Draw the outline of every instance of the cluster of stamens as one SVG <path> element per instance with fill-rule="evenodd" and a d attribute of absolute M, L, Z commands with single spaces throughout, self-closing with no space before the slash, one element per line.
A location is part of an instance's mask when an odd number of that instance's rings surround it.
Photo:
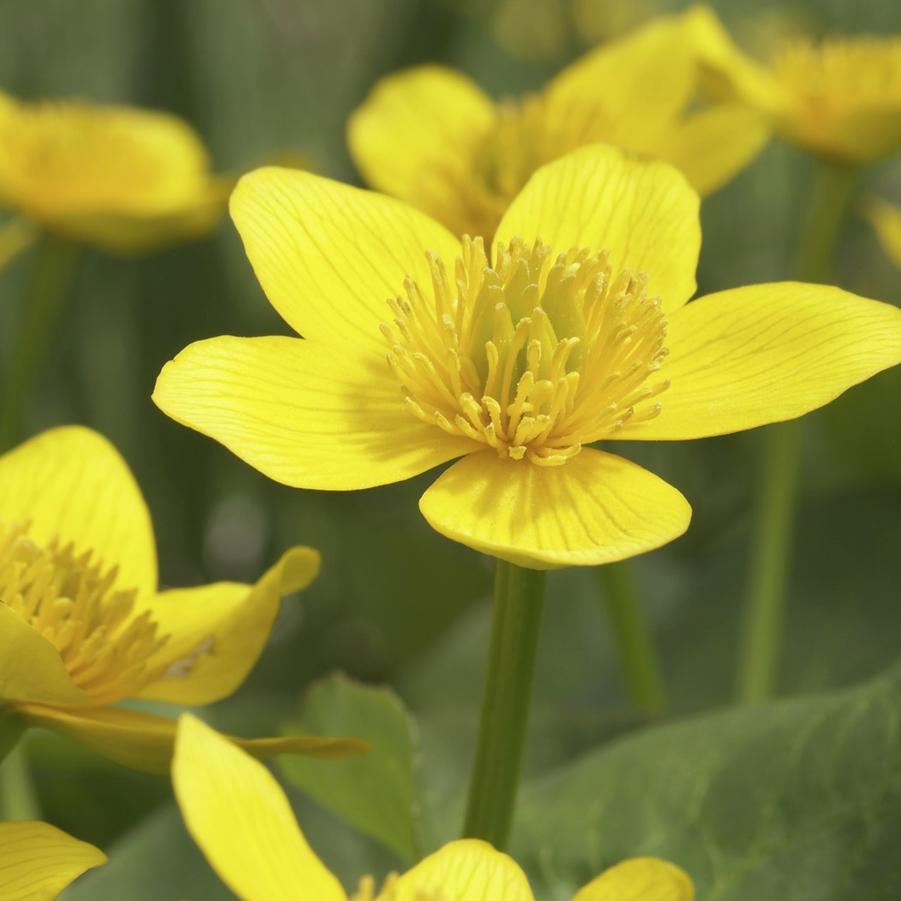
<path fill-rule="evenodd" d="M 807 41 L 798 41 L 789 45 L 774 61 L 774 71 L 781 82 L 792 90 L 796 96 L 815 106 L 845 110 L 868 106 L 882 106 L 901 99 L 901 38 L 860 37 L 855 39 L 827 40 L 817 44 Z"/>
<path fill-rule="evenodd" d="M 136 695 L 142 688 L 164 674 L 159 667 L 150 666 L 150 660 L 167 641 L 147 611 L 134 615 L 136 591 L 116 588 L 117 568 L 105 568 L 89 551 L 77 554 L 70 543 L 63 545 L 56 539 L 43 546 L 29 537 L 27 525 L 0 523 L 0 601 L 45 637 L 57 650 L 73 682 L 99 706 Z"/>
<path fill-rule="evenodd" d="M 401 383 L 404 399 L 412 414 L 452 435 L 466 437 L 494 448 L 501 457 L 544 465 L 560 465 L 578 453 L 583 445 L 612 436 L 627 423 L 643 422 L 659 414 L 660 404 L 654 400 L 669 383 L 653 379 L 665 355 L 666 320 L 658 299 L 646 296 L 646 276 L 625 271 L 614 274 L 606 253 L 575 248 L 555 256 L 540 240 L 530 246 L 518 239 L 497 246 L 495 262 L 490 266 L 481 239 L 464 238 L 462 257 L 457 259 L 452 280 L 441 258 L 428 254 L 433 284 L 427 294 L 412 278 L 405 279 L 403 295 L 389 301 L 394 320 L 381 326 L 389 347 L 388 360 Z"/>

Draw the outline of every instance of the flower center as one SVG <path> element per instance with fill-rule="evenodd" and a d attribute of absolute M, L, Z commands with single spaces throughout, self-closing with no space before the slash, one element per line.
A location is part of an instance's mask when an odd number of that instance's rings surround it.
<path fill-rule="evenodd" d="M 116 567 L 106 569 L 88 552 L 76 555 L 71 543 L 63 546 L 55 539 L 44 547 L 28 537 L 28 526 L 0 523 L 0 600 L 54 645 L 74 683 L 100 705 L 136 695 L 143 687 L 163 675 L 162 668 L 148 665 L 151 657 L 167 642 L 167 636 L 159 636 L 157 626 L 147 611 L 133 616 L 136 591 L 116 589 Z"/>
<path fill-rule="evenodd" d="M 665 355 L 666 320 L 658 299 L 646 296 L 646 275 L 612 271 L 607 254 L 576 247 L 554 257 L 550 247 L 536 240 L 530 247 L 520 239 L 498 245 L 494 265 L 489 265 L 482 240 L 466 238 L 451 281 L 442 260 L 428 253 L 432 273 L 431 298 L 409 277 L 404 282 L 404 295 L 388 301 L 395 318 L 381 327 L 390 348 L 387 358 L 401 383 L 406 404 L 414 415 L 452 435 L 468 437 L 494 448 L 501 457 L 544 465 L 561 465 L 584 445 L 611 436 L 625 424 L 649 420 L 661 411 L 655 399 L 669 384 L 664 380 L 652 380 Z"/>
<path fill-rule="evenodd" d="M 883 106 L 901 100 L 901 38 L 862 37 L 857 39 L 827 40 L 817 44 L 807 41 L 792 42 L 773 62 L 775 75 L 811 112 L 826 115 L 850 111 L 863 106 Z"/>

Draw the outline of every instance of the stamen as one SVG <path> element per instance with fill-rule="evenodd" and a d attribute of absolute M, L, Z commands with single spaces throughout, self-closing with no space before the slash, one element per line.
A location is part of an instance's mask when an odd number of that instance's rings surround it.
<path fill-rule="evenodd" d="M 118 572 L 115 567 L 106 567 L 89 551 L 76 555 L 72 543 L 63 545 L 56 538 L 43 546 L 30 537 L 28 525 L 0 522 L 0 601 L 46 638 L 57 650 L 72 680 L 99 706 L 137 695 L 147 684 L 170 675 L 152 660 L 169 639 L 161 634 L 149 611 L 135 615 L 136 590 L 117 587 Z M 207 648 L 203 647 L 177 671 L 182 676 Z"/>
<path fill-rule="evenodd" d="M 466 238 L 451 281 L 443 262 L 429 253 L 433 297 L 427 300 L 418 286 L 408 278 L 403 285 L 405 296 L 388 301 L 395 322 L 381 327 L 389 348 L 388 359 L 401 384 L 404 399 L 412 415 L 453 435 L 465 437 L 496 449 L 500 456 L 544 466 L 561 465 L 577 454 L 583 445 L 609 437 L 627 424 L 644 423 L 658 414 L 661 406 L 654 400 L 669 386 L 666 380 L 651 380 L 665 357 L 666 320 L 658 299 L 646 295 L 647 276 L 626 271 L 614 273 L 607 254 L 577 247 L 553 257 L 550 247 L 536 240 L 530 247 L 518 238 L 497 247 L 495 266 L 490 266 L 481 238 Z"/>

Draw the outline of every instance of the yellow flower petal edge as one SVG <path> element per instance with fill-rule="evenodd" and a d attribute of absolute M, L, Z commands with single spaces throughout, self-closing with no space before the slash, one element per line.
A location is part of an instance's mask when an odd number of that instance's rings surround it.
<path fill-rule="evenodd" d="M 861 298 L 833 287 L 787 282 L 743 287 L 700 298 L 670 317 L 667 344 L 670 352 L 659 374 L 671 383 L 661 397 L 660 415 L 638 426 L 624 425 L 622 437 L 636 440 L 677 440 L 719 435 L 795 418 L 828 403 L 847 389 L 885 369 L 901 363 L 901 309 L 888 304 Z"/>
<path fill-rule="evenodd" d="M 174 790 L 188 830 L 222 880 L 240 897 L 249 901 L 344 901 L 346 896 L 340 884 L 311 850 L 297 824 L 287 798 L 269 771 L 194 717 L 184 714 L 180 719 L 172 771 Z"/>
<path fill-rule="evenodd" d="M 420 862 L 392 883 L 384 893 L 386 901 L 417 901 L 424 898 L 489 899 L 493 901 L 532 901 L 533 895 L 523 870 L 507 855 L 497 851 L 488 842 L 466 839 L 450 842 Z"/>
<path fill-rule="evenodd" d="M 611 454 L 587 448 L 561 466 L 545 467 L 502 459 L 489 450 L 454 463 L 422 496 L 419 507 L 429 524 L 442 534 L 475 549 L 527 568 L 546 569 L 572 565 L 596 565 L 609 563 L 655 549 L 686 532 L 692 511 L 684 497 L 673 487 L 641 467 Z"/>
<path fill-rule="evenodd" d="M 0 698 L 5 702 L 30 702 L 71 706 L 82 706 L 90 703 L 90 697 L 73 683 L 56 648 L 41 634 L 26 622 L 14 611 L 0 601 Z"/>
<path fill-rule="evenodd" d="M 544 90 L 546 128 L 558 133 L 563 152 L 599 141 L 655 156 L 657 143 L 676 126 L 695 94 L 697 75 L 695 58 L 686 48 L 683 15 L 656 17 L 627 33 L 602 44 L 571 63 L 549 82 Z"/>
<path fill-rule="evenodd" d="M 653 858 L 634 858 L 622 862 L 604 872 L 577 893 L 572 901 L 694 901 L 694 887 L 687 874 L 679 868 L 667 862 Z"/>
<path fill-rule="evenodd" d="M 117 565 L 119 581 L 144 597 L 154 593 L 157 586 L 157 568 L 155 544 L 149 512 L 138 485 L 120 454 L 104 437 L 89 429 L 78 426 L 65 426 L 43 432 L 0 457 L 0 521 L 30 525 L 29 534 L 34 540 L 45 543 L 57 537 L 63 545 L 71 541 L 78 552 L 90 551 L 110 565 Z"/>
<path fill-rule="evenodd" d="M 158 595 L 149 609 L 161 632 L 170 637 L 149 665 L 162 668 L 163 677 L 142 690 L 141 697 L 192 705 L 209 704 L 228 696 L 240 686 L 257 661 L 268 639 L 283 595 L 306 588 L 318 574 L 320 563 L 319 553 L 310 548 L 298 547 L 289 551 L 252 586 L 238 583 L 218 583 L 194 588 L 169 590 Z"/>
<path fill-rule="evenodd" d="M 60 217 L 56 225 L 60 231 L 76 239 L 99 246 L 111 253 L 128 256 L 159 249 L 183 241 L 202 238 L 214 232 L 222 219 L 236 179 L 226 176 L 214 177 L 177 211 L 137 217 L 114 213 L 74 213 Z"/>
<path fill-rule="evenodd" d="M 383 359 L 344 357 L 319 342 L 282 337 L 245 338 L 219 337 L 190 345 L 162 369 L 153 394 L 153 400 L 168 416 L 221 442 L 247 463 L 277 481 L 296 487 L 341 490 L 351 490 L 403 480 L 479 447 L 467 438 L 451 436 L 416 419 L 407 409 L 397 381 Z"/>
<path fill-rule="evenodd" d="M 347 129 L 348 145 L 355 162 L 366 182 L 378 190 L 412 203 L 439 221 L 444 221 L 461 234 L 468 230 L 472 214 L 455 185 L 467 176 L 468 156 L 476 151 L 495 118 L 494 104 L 472 80 L 452 69 L 431 65 L 417 67 L 387 76 L 378 83 L 364 103 L 350 116 Z"/>
<path fill-rule="evenodd" d="M 865 206 L 865 213 L 875 231 L 880 244 L 885 253 L 898 269 L 901 269 L 901 207 L 872 197 Z"/>
<path fill-rule="evenodd" d="M 378 325 L 391 315 L 386 301 L 400 292 L 407 276 L 427 285 L 432 273 L 426 251 L 432 251 L 450 264 L 459 253 L 459 241 L 441 225 L 403 202 L 301 171 L 271 167 L 258 169 L 242 177 L 231 197 L 230 210 L 249 259 L 269 301 L 291 327 L 304 337 L 328 343 L 343 356 L 368 353 L 384 360 L 384 341 Z"/>
<path fill-rule="evenodd" d="M 67 709 L 38 705 L 19 705 L 18 712 L 32 725 L 50 729 L 87 747 L 103 756 L 124 766 L 151 773 L 166 773 L 171 763 L 177 725 L 176 721 L 133 710 L 110 707 Z M 229 740 L 252 755 L 263 759 L 286 753 L 296 753 L 327 759 L 365 752 L 369 746 L 358 739 L 309 736 L 291 736 L 248 739 L 229 736 Z"/>
<path fill-rule="evenodd" d="M 62 890 L 83 873 L 106 862 L 106 856 L 96 847 L 76 839 L 49 824 L 42 822 L 0 822 L 0 897 L 7 901 L 53 901 Z"/>
<path fill-rule="evenodd" d="M 701 241 L 698 195 L 678 171 L 668 164 L 639 160 L 611 146 L 593 145 L 574 152 L 538 170 L 510 206 L 499 225 L 495 243 L 509 243 L 515 236 L 530 242 L 538 237 L 559 253 L 573 247 L 607 251 L 612 271 L 630 270 L 633 274 L 647 273 L 647 294 L 659 297 L 666 313 L 679 308 L 693 295 L 696 288 L 695 276 Z"/>
<path fill-rule="evenodd" d="M 662 139 L 658 155 L 683 173 L 693 188 L 703 196 L 716 191 L 748 166 L 756 157 L 769 139 L 770 130 L 766 120 L 759 112 L 738 103 L 724 103 L 689 114 Z"/>

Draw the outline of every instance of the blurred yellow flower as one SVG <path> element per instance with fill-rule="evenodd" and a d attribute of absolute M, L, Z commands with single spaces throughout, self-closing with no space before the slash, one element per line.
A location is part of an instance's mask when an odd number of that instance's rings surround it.
<path fill-rule="evenodd" d="M 689 12 L 693 35 L 692 42 L 704 64 L 707 85 L 721 96 L 740 99 L 770 118 L 773 126 L 784 138 L 821 156 L 849 163 L 867 163 L 901 151 L 901 36 L 828 37 L 820 41 L 794 39 L 773 55 L 768 65 L 760 64 L 737 47 L 711 10 L 698 6 Z"/>
<path fill-rule="evenodd" d="M 95 432 L 74 426 L 50 430 L 0 457 L 0 704 L 9 706 L 31 724 L 49 727 L 123 764 L 155 772 L 168 769 L 175 732 L 175 721 L 110 705 L 133 697 L 195 705 L 211 703 L 230 694 L 240 685 L 260 655 L 268 637 L 283 593 L 302 589 L 314 579 L 320 563 L 316 551 L 301 546 L 290 550 L 254 585 L 223 582 L 194 588 L 158 591 L 155 544 L 148 510 L 127 465 L 108 442 Z M 267 754 L 293 750 L 326 754 L 355 748 L 355 744 L 316 738 L 287 738 L 246 742 L 255 753 Z"/>
<path fill-rule="evenodd" d="M 432 527 L 448 537 L 512 563 L 534 568 L 607 563 L 651 550 L 681 535 L 689 523 L 690 506 L 679 492 L 643 468 L 589 444 L 613 438 L 674 441 L 722 434 L 801 416 L 873 374 L 901 362 L 901 310 L 829 287 L 792 283 L 747 286 L 691 302 L 700 243 L 699 198 L 679 172 L 665 163 L 636 161 L 614 148 L 593 144 L 540 169 L 506 211 L 492 245 L 454 235 L 404 202 L 300 172 L 263 168 L 242 178 L 232 197 L 231 211 L 254 269 L 272 305 L 304 339 L 220 337 L 192 344 L 163 368 L 153 398 L 170 417 L 218 440 L 269 477 L 295 487 L 348 491 L 399 481 L 461 456 L 423 495 L 419 507 Z"/>
<path fill-rule="evenodd" d="M 217 873 L 235 894 L 246 901 L 349 901 L 346 892 L 309 846 L 294 817 L 288 800 L 268 770 L 193 716 L 181 716 L 172 771 L 176 797 L 189 831 Z M 378 891 L 372 876 L 362 878 L 350 901 L 529 901 L 533 898 L 526 876 L 512 859 L 481 840 L 462 840 L 449 843 L 400 876 L 392 875 Z M 694 893 L 690 878 L 676 866 L 653 858 L 634 858 L 607 870 L 577 893 L 573 901 L 692 901 Z"/>
<path fill-rule="evenodd" d="M 61 891 L 85 871 L 103 864 L 107 860 L 103 852 L 89 844 L 75 839 L 46 822 L 0 822 L 0 897 L 6 901 L 50 901 L 57 898 Z"/>
<path fill-rule="evenodd" d="M 128 107 L 101 106 L 73 100 L 26 103 L 0 93 L 0 208 L 9 209 L 52 231 L 76 240 L 120 252 L 138 251 L 211 232 L 220 220 L 234 179 L 212 176 L 207 153 L 195 132 L 184 122 L 171 114 Z"/>
<path fill-rule="evenodd" d="M 901 208 L 888 202 L 873 198 L 865 205 L 865 212 L 876 233 L 883 250 L 896 267 L 901 269 Z"/>
<path fill-rule="evenodd" d="M 609 143 L 640 154 L 669 161 L 682 170 L 701 194 L 716 190 L 754 159 L 769 134 L 762 116 L 738 102 L 698 107 L 699 64 L 690 38 L 694 32 L 693 17 L 684 15 L 658 19 L 582 57 L 550 81 L 540 93 L 495 104 L 472 80 L 450 69 L 428 65 L 383 78 L 349 121 L 348 138 L 352 155 L 365 180 L 376 189 L 412 203 L 455 232 L 491 237 L 510 201 L 538 167 L 582 146 L 597 142 Z"/>

